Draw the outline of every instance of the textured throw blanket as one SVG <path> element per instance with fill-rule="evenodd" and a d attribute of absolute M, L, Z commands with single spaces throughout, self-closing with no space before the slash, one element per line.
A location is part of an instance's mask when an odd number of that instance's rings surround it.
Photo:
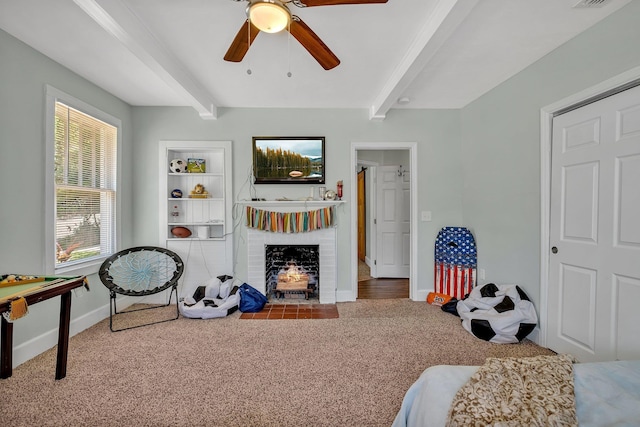
<path fill-rule="evenodd" d="M 578 426 L 577 422 L 574 389 L 572 358 L 566 354 L 556 356 L 541 356 L 526 358 L 489 358 L 486 362 L 456 394 L 449 411 L 447 426 Z"/>

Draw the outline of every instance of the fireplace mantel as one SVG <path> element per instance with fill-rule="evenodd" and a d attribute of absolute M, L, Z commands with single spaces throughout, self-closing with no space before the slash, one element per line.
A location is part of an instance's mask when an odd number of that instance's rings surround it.
<path fill-rule="evenodd" d="M 293 212 L 303 210 L 311 210 L 331 206 L 338 206 L 347 202 L 340 200 L 264 200 L 258 201 L 241 201 L 235 202 L 241 205 L 262 209 L 269 209 L 281 212 Z"/>

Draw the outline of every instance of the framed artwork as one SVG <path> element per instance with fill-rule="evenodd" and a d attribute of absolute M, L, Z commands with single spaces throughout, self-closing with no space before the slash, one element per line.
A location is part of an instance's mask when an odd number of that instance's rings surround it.
<path fill-rule="evenodd" d="M 188 158 L 187 163 L 187 171 L 190 173 L 205 173 L 206 171 L 206 162 L 204 159 L 196 158 Z"/>
<path fill-rule="evenodd" d="M 253 137 L 253 167 L 254 183 L 259 184 L 290 183 L 302 184 L 309 183 L 325 183 L 325 137 Z"/>

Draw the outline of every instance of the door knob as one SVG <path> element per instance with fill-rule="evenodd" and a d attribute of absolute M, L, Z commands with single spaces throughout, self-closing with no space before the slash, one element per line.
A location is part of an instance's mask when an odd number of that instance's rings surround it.
<path fill-rule="evenodd" d="M 554 245 L 551 249 L 552 253 L 555 254 L 558 252 L 558 248 L 555 246 Z"/>

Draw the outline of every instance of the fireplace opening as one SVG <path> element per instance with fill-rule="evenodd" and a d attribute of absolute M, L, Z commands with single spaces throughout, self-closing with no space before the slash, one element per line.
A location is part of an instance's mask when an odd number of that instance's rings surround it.
<path fill-rule="evenodd" d="M 319 271 L 319 245 L 265 245 L 265 276 L 266 294 L 269 300 L 296 303 L 304 301 L 311 302 L 319 300 L 319 286 L 320 282 Z"/>

